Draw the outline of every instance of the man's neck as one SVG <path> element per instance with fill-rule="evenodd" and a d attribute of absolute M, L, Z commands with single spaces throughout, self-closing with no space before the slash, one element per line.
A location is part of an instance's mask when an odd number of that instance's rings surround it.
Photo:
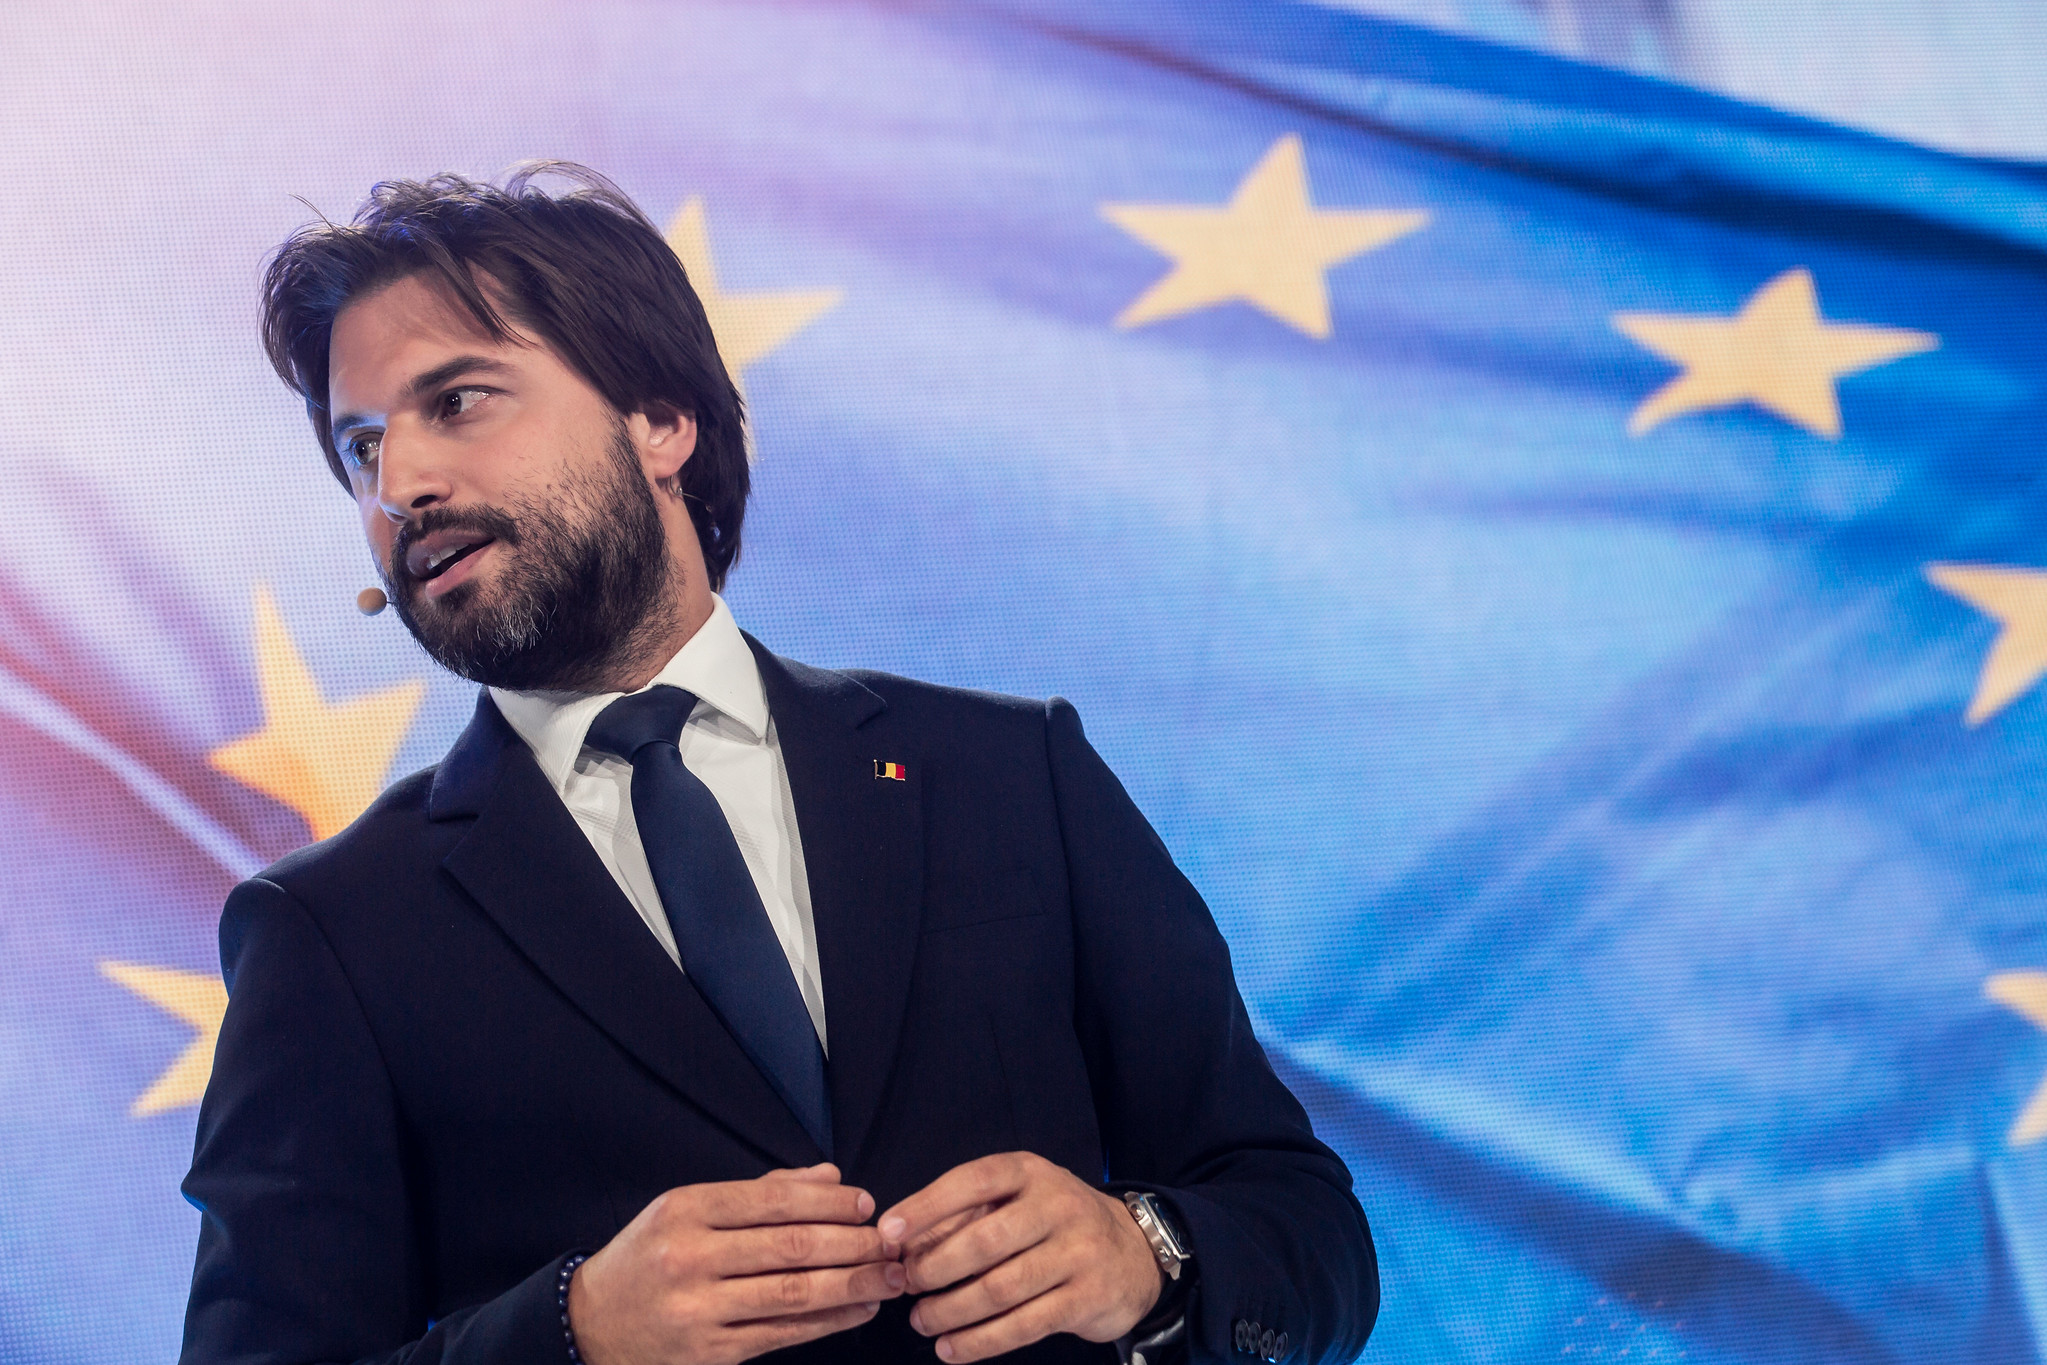
<path fill-rule="evenodd" d="M 698 594 L 680 593 L 673 612 L 663 613 L 668 619 L 659 623 L 658 629 L 638 633 L 625 652 L 607 664 L 588 691 L 634 693 L 647 686 L 696 634 L 710 618 L 715 608 L 715 599 L 707 588 Z"/>

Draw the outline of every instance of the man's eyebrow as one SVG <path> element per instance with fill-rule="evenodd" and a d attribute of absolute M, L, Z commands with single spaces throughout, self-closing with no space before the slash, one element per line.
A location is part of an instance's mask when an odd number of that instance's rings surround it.
<path fill-rule="evenodd" d="M 503 362 L 475 354 L 455 357 L 415 376 L 407 383 L 400 396 L 401 404 L 408 403 L 465 375 L 487 375 L 508 373 L 511 367 Z M 337 441 L 342 433 L 371 421 L 367 414 L 350 412 L 335 416 L 329 426 L 330 440 Z"/>

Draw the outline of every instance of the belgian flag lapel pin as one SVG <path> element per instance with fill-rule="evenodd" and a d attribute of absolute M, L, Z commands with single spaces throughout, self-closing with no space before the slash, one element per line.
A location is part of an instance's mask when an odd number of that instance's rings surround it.
<path fill-rule="evenodd" d="M 876 779 L 886 779 L 898 781 L 907 781 L 907 773 L 904 764 L 876 759 L 874 763 L 874 775 Z"/>

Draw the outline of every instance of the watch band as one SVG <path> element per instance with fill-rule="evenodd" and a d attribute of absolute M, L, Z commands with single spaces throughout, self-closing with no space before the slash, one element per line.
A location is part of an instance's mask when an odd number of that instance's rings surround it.
<path fill-rule="evenodd" d="M 1171 1281 L 1178 1281 L 1185 1266 L 1192 1259 L 1151 1193 L 1126 1190 L 1121 1197 L 1149 1245 L 1161 1272 Z"/>

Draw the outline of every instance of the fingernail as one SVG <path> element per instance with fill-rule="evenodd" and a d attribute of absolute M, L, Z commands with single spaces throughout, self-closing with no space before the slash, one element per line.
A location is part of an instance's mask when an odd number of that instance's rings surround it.
<path fill-rule="evenodd" d="M 906 1280 L 906 1273 L 904 1267 L 898 1262 L 890 1262 L 885 1265 L 883 1273 L 885 1282 L 891 1290 L 899 1291 L 904 1287 Z"/>
<path fill-rule="evenodd" d="M 912 1310 L 909 1318 L 909 1322 L 913 1329 L 920 1334 L 929 1335 L 923 1324 L 921 1305 Z"/>
<path fill-rule="evenodd" d="M 871 1194 L 863 1191 L 859 1194 L 856 1204 L 859 1218 L 863 1221 L 875 1213 L 875 1202 Z"/>
<path fill-rule="evenodd" d="M 953 1360 L 955 1352 L 950 1338 L 940 1338 L 936 1345 L 936 1354 L 942 1359 L 948 1361 Z"/>
<path fill-rule="evenodd" d="M 884 1242 L 897 1243 L 901 1241 L 907 1226 L 906 1221 L 899 1216 L 892 1216 L 882 1219 L 878 1227 Z"/>

